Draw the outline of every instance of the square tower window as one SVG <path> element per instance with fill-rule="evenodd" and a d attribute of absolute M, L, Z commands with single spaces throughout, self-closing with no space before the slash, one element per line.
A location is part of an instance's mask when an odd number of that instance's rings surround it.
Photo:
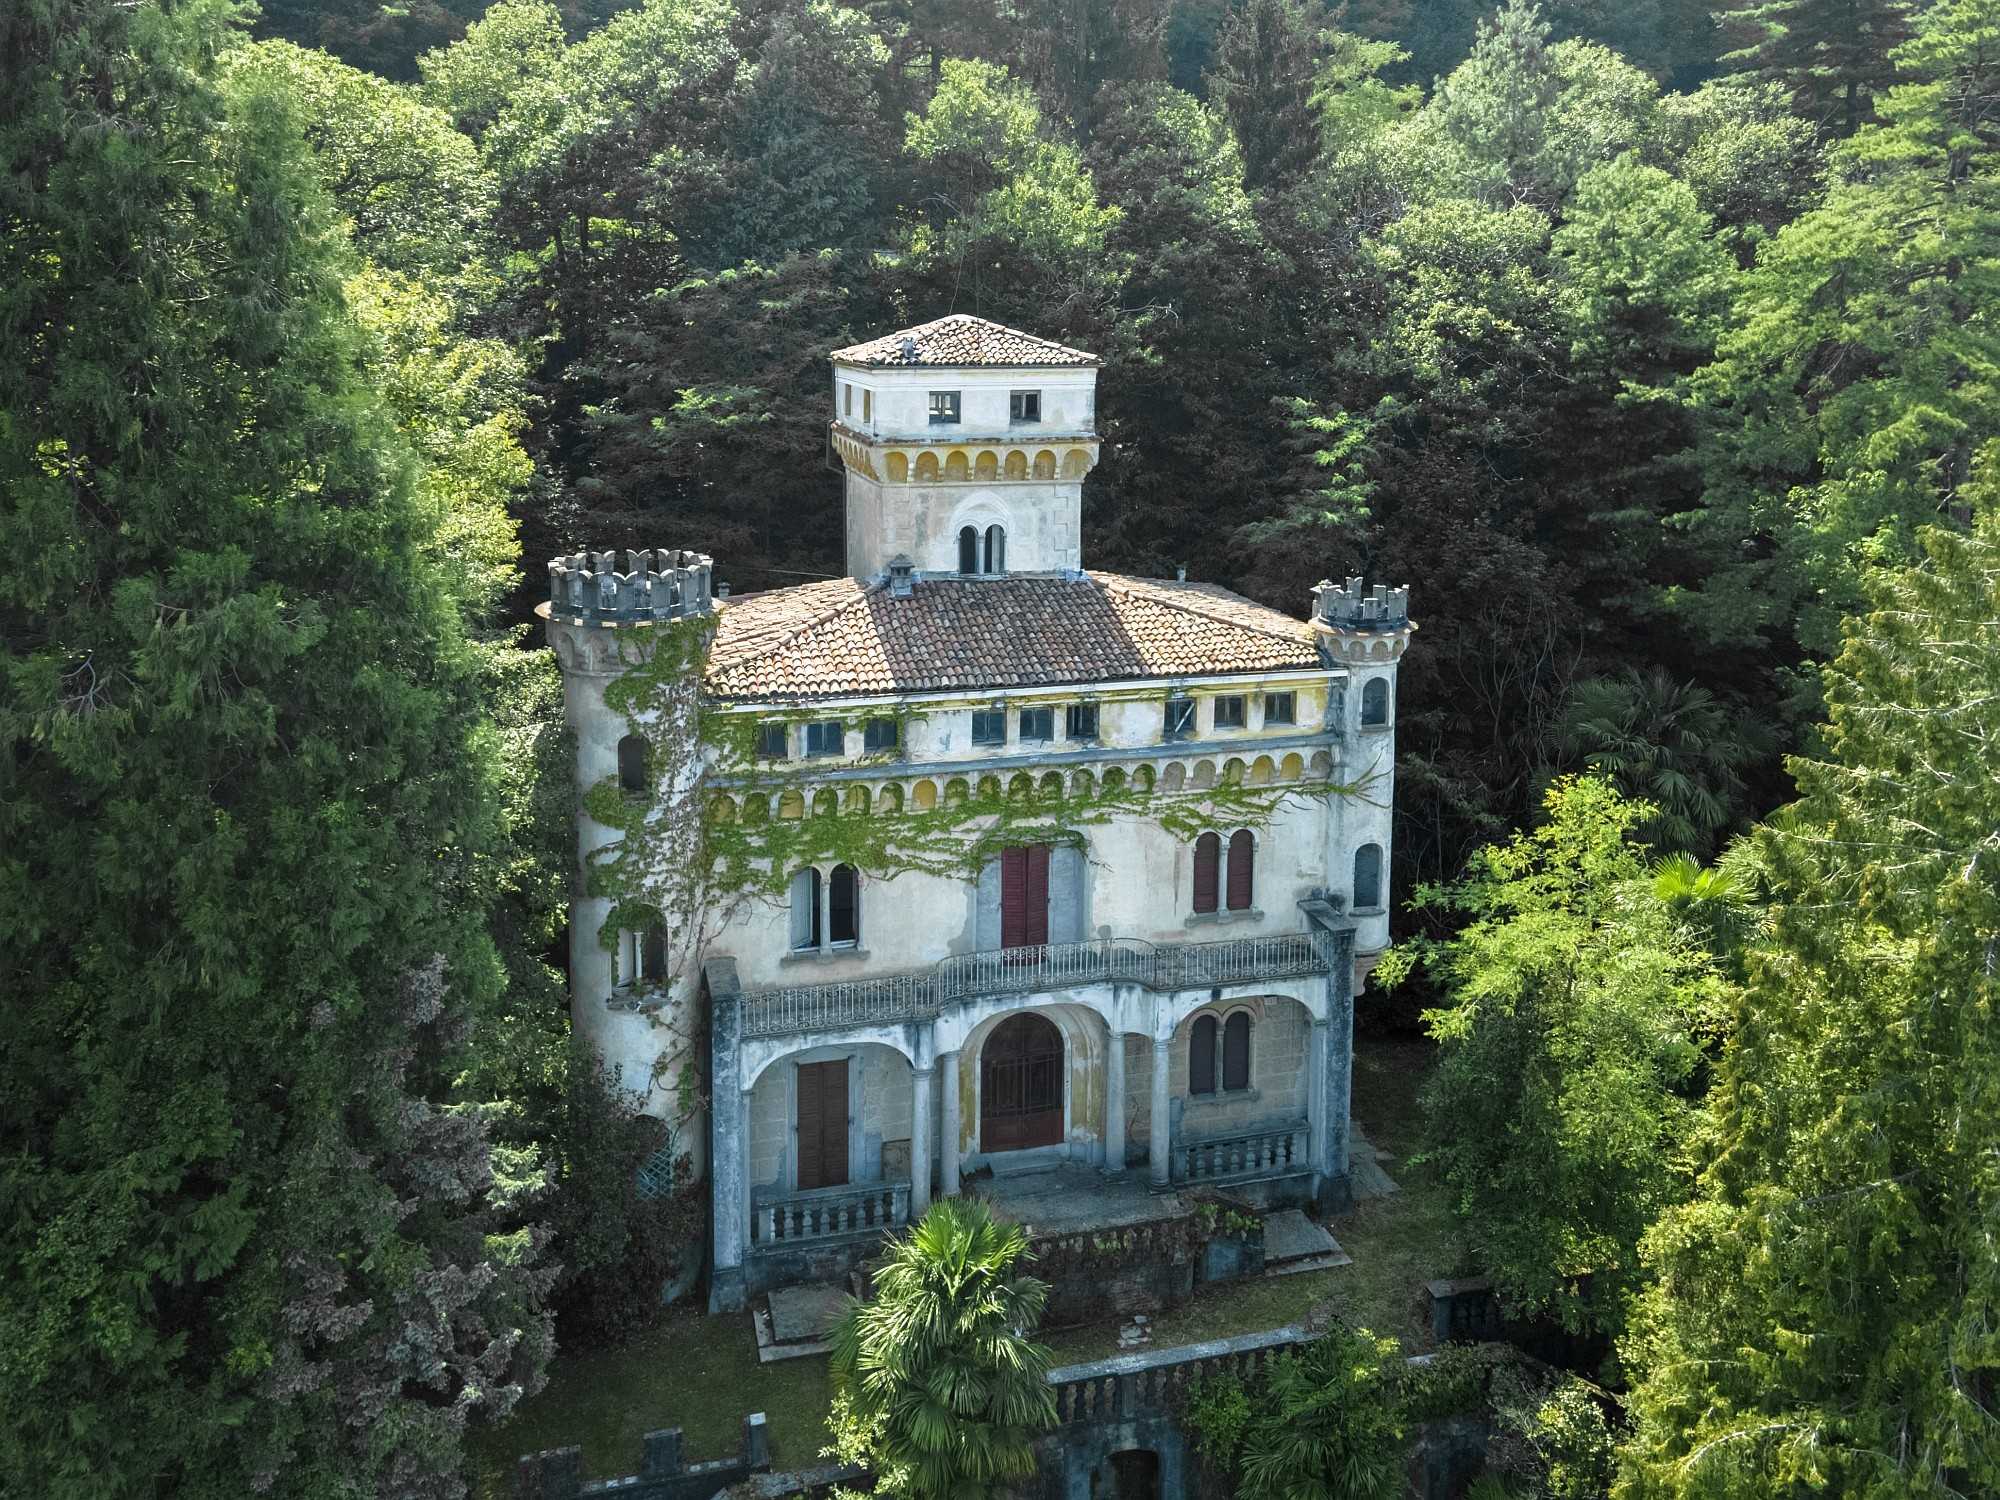
<path fill-rule="evenodd" d="M 931 391 L 928 397 L 929 425 L 957 425 L 960 421 L 960 391 Z"/>
<path fill-rule="evenodd" d="M 1053 739 L 1053 710 L 1049 708 L 1031 708 L 1021 710 L 1019 736 L 1023 742 L 1045 742 Z"/>
<path fill-rule="evenodd" d="M 863 407 L 862 416 L 864 423 L 872 423 L 872 389 L 863 388 Z"/>
<path fill-rule="evenodd" d="M 1216 729 L 1243 728 L 1245 721 L 1245 698 L 1240 695 L 1217 696 L 1213 701 L 1213 724 Z"/>
<path fill-rule="evenodd" d="M 977 745 L 1004 745 L 1006 741 L 1006 713 L 1004 709 L 974 710 L 972 714 L 972 742 Z"/>
<path fill-rule="evenodd" d="M 756 752 L 760 758 L 773 759 L 785 759 L 788 754 L 787 725 L 782 722 L 767 722 L 757 725 Z"/>
<path fill-rule="evenodd" d="M 806 754 L 810 757 L 818 757 L 838 755 L 844 753 L 844 725 L 839 721 L 819 721 L 806 725 Z"/>
<path fill-rule="evenodd" d="M 853 386 L 848 383 L 843 383 L 843 415 L 848 416 L 852 414 L 853 406 Z"/>
<path fill-rule="evenodd" d="M 1175 696 L 1167 699 L 1165 707 L 1165 738 L 1172 740 L 1192 737 L 1195 732 L 1195 702 L 1191 697 Z"/>
<path fill-rule="evenodd" d="M 1295 695 L 1290 692 L 1274 692 L 1264 694 L 1264 722 L 1266 726 L 1295 724 Z"/>
<path fill-rule="evenodd" d="M 1098 705 L 1094 703 L 1076 703 L 1068 706 L 1066 713 L 1066 738 L 1073 740 L 1095 740 L 1099 735 L 1099 714 Z"/>
<path fill-rule="evenodd" d="M 897 749 L 899 742 L 899 726 L 894 718 L 872 718 L 866 721 L 864 733 L 864 749 L 869 752 L 881 752 Z"/>
<path fill-rule="evenodd" d="M 1010 422 L 1015 425 L 1040 423 L 1041 419 L 1041 391 L 1015 391 L 1010 394 Z"/>

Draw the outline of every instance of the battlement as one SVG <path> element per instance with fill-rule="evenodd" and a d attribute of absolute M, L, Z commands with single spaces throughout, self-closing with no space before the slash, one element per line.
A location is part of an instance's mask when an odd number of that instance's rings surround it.
<path fill-rule="evenodd" d="M 553 558 L 548 565 L 550 584 L 550 618 L 576 624 L 611 625 L 648 623 L 708 614 L 712 607 L 712 558 L 700 553 L 664 550 L 632 550 L 625 553 L 626 570 L 619 572 L 617 551 L 581 553 Z"/>
<path fill-rule="evenodd" d="M 1380 583 L 1366 590 L 1361 577 L 1349 577 L 1343 585 L 1324 580 L 1313 589 L 1313 613 L 1316 620 L 1343 630 L 1378 631 L 1400 630 L 1408 626 L 1408 585 L 1391 588 Z"/>

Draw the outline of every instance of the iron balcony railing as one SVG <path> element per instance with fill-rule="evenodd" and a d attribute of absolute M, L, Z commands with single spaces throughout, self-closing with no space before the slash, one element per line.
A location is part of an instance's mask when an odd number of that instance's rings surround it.
<path fill-rule="evenodd" d="M 1040 945 L 953 956 L 920 973 L 827 984 L 777 987 L 745 994 L 744 1036 L 761 1037 L 931 1019 L 949 1004 L 989 996 L 1036 992 L 1102 982 L 1132 983 L 1156 991 L 1170 992 L 1327 973 L 1330 964 L 1313 935 L 1298 933 L 1169 946 L 1129 938 Z"/>

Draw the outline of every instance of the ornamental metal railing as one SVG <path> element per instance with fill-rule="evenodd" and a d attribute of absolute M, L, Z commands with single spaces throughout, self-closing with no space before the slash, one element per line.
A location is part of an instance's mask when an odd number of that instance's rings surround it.
<path fill-rule="evenodd" d="M 745 993 L 743 1035 L 763 1037 L 933 1019 L 948 1005 L 991 996 L 1048 991 L 1095 983 L 1129 983 L 1166 993 L 1328 973 L 1330 959 L 1314 935 L 1296 933 L 1177 945 L 1156 944 L 1137 939 L 1102 939 L 1076 943 L 1037 945 L 954 956 L 921 973 L 815 985 L 778 987 Z"/>

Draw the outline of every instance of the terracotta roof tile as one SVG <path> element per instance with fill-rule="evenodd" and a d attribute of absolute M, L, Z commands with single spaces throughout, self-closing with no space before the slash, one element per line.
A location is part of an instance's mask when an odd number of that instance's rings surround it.
<path fill-rule="evenodd" d="M 967 314 L 955 314 L 834 351 L 832 360 L 869 366 L 1026 367 L 1098 365 L 1098 356 Z"/>
<path fill-rule="evenodd" d="M 731 699 L 761 700 L 1020 687 L 1309 668 L 1320 663 L 1311 626 L 1212 585 L 1140 579 L 1094 572 L 1078 577 L 1033 576 L 917 582 L 909 598 L 893 600 L 884 588 L 844 578 L 728 600 L 704 679 L 710 692 Z"/>

